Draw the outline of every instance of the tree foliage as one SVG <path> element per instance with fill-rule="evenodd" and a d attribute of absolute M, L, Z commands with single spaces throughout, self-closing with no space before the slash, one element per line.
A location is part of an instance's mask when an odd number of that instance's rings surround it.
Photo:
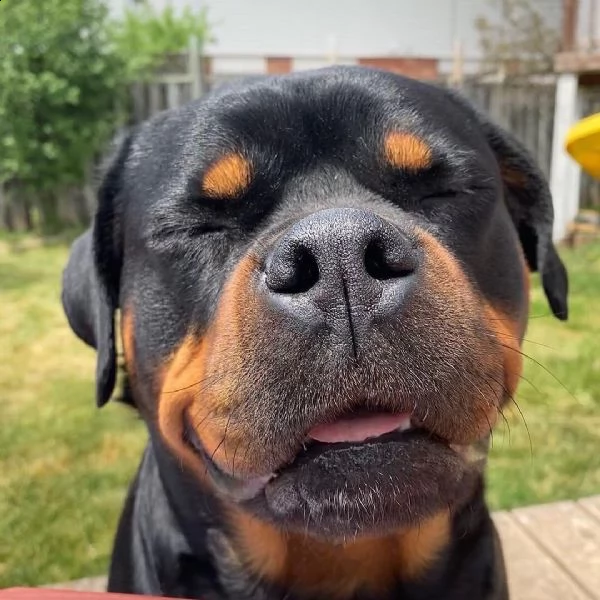
<path fill-rule="evenodd" d="M 517 74 L 552 72 L 554 56 L 558 49 L 559 43 L 558 21 L 549 9 L 551 5 L 530 0 L 491 0 L 490 5 L 496 14 L 496 18 L 480 17 L 475 22 L 480 35 L 480 43 L 484 56 L 484 63 L 487 68 Z M 560 8 L 560 4 L 557 0 L 555 8 Z"/>
<path fill-rule="evenodd" d="M 35 194 L 49 227 L 55 227 L 55 192 L 66 186 L 83 181 L 90 163 L 106 142 L 114 126 L 125 68 L 123 60 L 111 49 L 107 35 L 107 10 L 103 4 L 94 0 L 10 0 L 0 5 L 0 183 L 10 182 L 12 186 Z"/>
<path fill-rule="evenodd" d="M 209 28 L 206 9 L 194 10 L 187 6 L 177 12 L 171 5 L 167 5 L 162 11 L 157 10 L 147 3 L 143 3 L 135 7 L 128 8 L 120 22 L 116 24 L 113 35 L 119 54 L 128 58 L 129 76 L 138 80 L 150 77 L 156 67 L 160 67 L 166 56 L 182 52 L 188 48 L 191 38 L 197 39 L 200 51 L 202 45 L 209 41 Z"/>
<path fill-rule="evenodd" d="M 29 212 L 32 207 L 39 223 L 48 230 L 60 227 L 59 200 L 89 178 L 90 168 L 116 130 L 124 121 L 128 87 L 132 81 L 147 78 L 166 55 L 187 49 L 191 35 L 201 43 L 207 38 L 208 30 L 205 11 L 194 12 L 188 8 L 177 14 L 170 6 L 160 13 L 143 5 L 127 11 L 121 20 L 111 19 L 103 0 L 5 0 L 0 3 L 0 224 L 8 222 L 7 211 L 25 209 L 28 227 L 33 221 Z"/>

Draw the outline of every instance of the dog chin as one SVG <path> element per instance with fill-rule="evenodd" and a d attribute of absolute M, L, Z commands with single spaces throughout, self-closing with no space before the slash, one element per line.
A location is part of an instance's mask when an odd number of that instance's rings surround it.
<path fill-rule="evenodd" d="M 481 470 L 480 460 L 469 460 L 462 448 L 453 448 L 423 431 L 395 432 L 362 443 L 313 444 L 300 454 L 291 465 L 282 470 L 266 484 L 260 494 L 245 502 L 246 506 L 258 516 L 269 520 L 281 528 L 298 531 L 329 540 L 342 540 L 359 536 L 377 536 L 413 526 L 441 510 L 451 509 L 469 496 Z"/>
<path fill-rule="evenodd" d="M 470 496 L 484 467 L 487 445 L 485 441 L 466 446 L 452 445 L 422 429 L 409 429 L 385 434 L 373 439 L 357 442 L 324 443 L 313 441 L 307 444 L 291 463 L 266 476 L 243 480 L 232 477 L 222 471 L 205 455 L 204 460 L 215 484 L 221 494 L 251 513 L 283 530 L 294 531 L 335 542 L 363 536 L 378 536 L 414 526 L 441 510 L 451 510 Z"/>

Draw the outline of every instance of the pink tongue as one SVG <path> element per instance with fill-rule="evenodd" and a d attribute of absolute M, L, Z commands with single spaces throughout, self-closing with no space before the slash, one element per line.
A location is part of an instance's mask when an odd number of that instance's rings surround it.
<path fill-rule="evenodd" d="M 344 419 L 328 424 L 317 425 L 308 432 L 308 436 L 317 441 L 327 443 L 350 442 L 361 442 L 369 438 L 374 438 L 398 429 L 408 429 L 410 425 L 410 414 L 386 414 L 382 413 L 365 416 Z"/>

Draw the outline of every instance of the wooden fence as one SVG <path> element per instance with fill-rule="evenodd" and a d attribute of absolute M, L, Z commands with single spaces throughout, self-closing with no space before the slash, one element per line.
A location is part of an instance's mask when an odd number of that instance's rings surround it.
<path fill-rule="evenodd" d="M 556 82 L 552 76 L 537 82 L 533 82 L 523 79 L 509 80 L 501 82 L 487 83 L 475 80 L 467 82 L 461 89 L 462 93 L 473 102 L 473 104 L 490 116 L 492 120 L 512 133 L 532 154 L 545 175 L 549 177 L 551 164 Z"/>
<path fill-rule="evenodd" d="M 524 79 L 511 79 L 498 82 L 470 79 L 461 86 L 462 93 L 500 125 L 511 131 L 532 153 L 544 173 L 549 176 L 551 160 L 556 83 L 552 75 L 535 81 Z M 187 53 L 169 57 L 164 66 L 151 81 L 141 82 L 131 87 L 131 123 L 139 123 L 166 109 L 176 108 L 202 95 L 224 79 L 216 80 L 206 72 L 198 47 L 193 43 Z M 585 177 L 582 189 L 582 206 L 600 206 L 600 186 Z M 584 112 L 600 111 L 600 88 L 586 97 Z M 85 197 L 89 197 L 87 184 Z"/>
<path fill-rule="evenodd" d="M 209 84 L 205 71 L 203 61 L 196 41 L 192 40 L 189 51 L 183 54 L 167 57 L 164 64 L 151 81 L 137 83 L 132 86 L 131 95 L 131 123 L 139 123 L 166 109 L 178 108 L 192 100 L 200 97 L 207 91 Z"/>

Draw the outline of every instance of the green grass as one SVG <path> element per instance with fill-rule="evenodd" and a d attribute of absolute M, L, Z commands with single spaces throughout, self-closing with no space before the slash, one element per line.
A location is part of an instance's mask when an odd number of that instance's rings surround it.
<path fill-rule="evenodd" d="M 135 469 L 146 437 L 143 426 L 131 411 L 114 403 L 99 411 L 94 407 L 93 390 L 94 354 L 73 336 L 66 323 L 59 304 L 60 274 L 68 252 L 64 242 L 42 245 L 31 238 L 0 238 L 0 530 L 0 587 L 18 584 L 33 585 L 98 574 L 106 570 L 113 535 L 127 485 Z M 574 251 L 562 252 L 571 273 L 571 320 L 566 325 L 551 317 L 540 290 L 535 287 L 531 322 L 524 351 L 536 360 L 526 360 L 525 380 L 521 385 L 518 400 L 530 433 L 517 410 L 507 412 L 508 425 L 500 425 L 495 434 L 489 473 L 489 497 L 493 507 L 500 508 L 600 493 L 600 313 L 600 243 Z"/>
<path fill-rule="evenodd" d="M 518 410 L 513 408 L 507 415 L 507 423 L 501 424 L 495 433 L 488 474 L 489 500 L 494 508 L 508 508 L 519 505 L 571 498 L 600 493 L 600 243 L 561 253 L 569 271 L 570 287 L 570 314 L 568 323 L 561 323 L 550 315 L 543 293 L 538 284 L 533 289 L 530 321 L 523 350 L 530 358 L 526 358 L 524 376 L 517 395 Z"/>
<path fill-rule="evenodd" d="M 93 393 L 94 353 L 75 338 L 66 324 L 59 302 L 60 274 L 67 255 L 65 243 L 39 247 L 32 239 L 21 240 L 4 237 L 0 245 L 0 587 L 17 584 L 41 584 L 104 572 L 126 486 L 135 469 L 145 438 L 143 426 L 133 412 L 114 403 L 99 412 L 95 407 Z"/>

